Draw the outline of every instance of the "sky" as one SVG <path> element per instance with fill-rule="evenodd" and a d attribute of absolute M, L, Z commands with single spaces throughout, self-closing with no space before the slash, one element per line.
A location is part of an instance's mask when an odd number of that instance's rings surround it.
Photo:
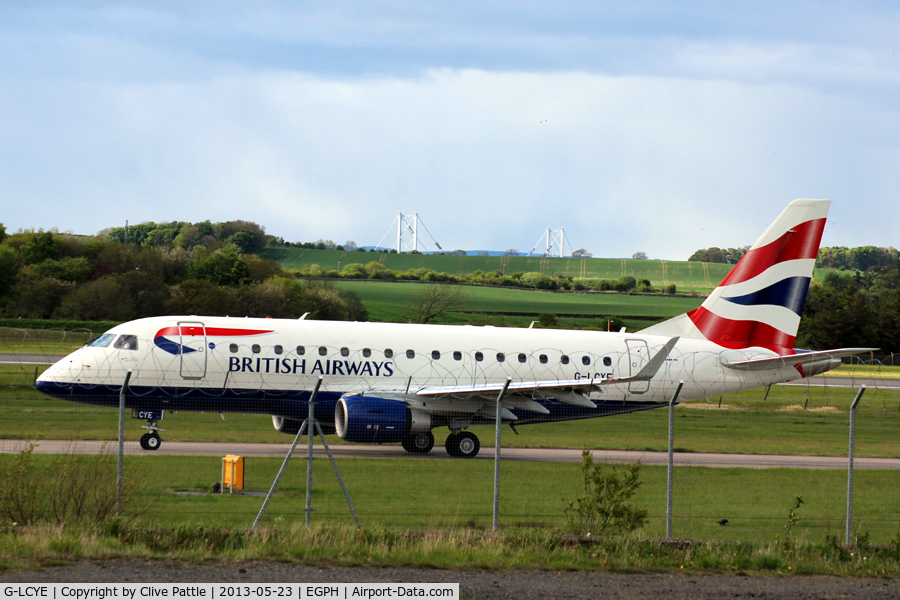
<path fill-rule="evenodd" d="M 205 2 L 192 0 L 140 2 L 0 2 L 0 221 L 11 231 L 40 228 L 92 235 L 106 228 L 144 222 L 250 220 L 288 241 L 351 240 L 360 245 L 395 244 L 397 214 L 416 214 L 442 249 L 542 251 L 546 229 L 565 229 L 566 252 L 583 248 L 597 257 L 628 257 L 639 251 L 664 260 L 685 260 L 698 248 L 751 245 L 791 199 L 826 198 L 833 200 L 823 246 L 900 246 L 900 28 L 900 6 L 896 2 L 534 1 Z"/>

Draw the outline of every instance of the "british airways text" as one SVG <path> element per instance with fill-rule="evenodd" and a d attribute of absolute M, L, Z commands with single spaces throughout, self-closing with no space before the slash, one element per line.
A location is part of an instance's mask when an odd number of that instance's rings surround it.
<path fill-rule="evenodd" d="M 334 360 L 316 360 L 310 364 L 305 359 L 249 357 L 229 357 L 229 372 L 255 373 L 294 374 L 313 374 L 328 375 L 389 377 L 394 374 L 393 362 Z"/>

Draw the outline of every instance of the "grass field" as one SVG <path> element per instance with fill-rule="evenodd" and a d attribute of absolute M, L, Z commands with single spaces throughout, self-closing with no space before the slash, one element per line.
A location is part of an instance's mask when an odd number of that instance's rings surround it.
<path fill-rule="evenodd" d="M 340 269 L 348 264 L 378 261 L 393 272 L 417 268 L 428 268 L 453 275 L 463 275 L 479 270 L 487 272 L 500 270 L 505 276 L 518 272 L 537 272 L 550 276 L 558 273 L 580 278 L 617 279 L 625 275 L 631 275 L 638 279 L 648 279 L 656 287 L 673 284 L 682 292 L 694 291 L 705 294 L 712 290 L 730 270 L 731 265 L 695 262 L 566 257 L 562 258 L 485 256 L 462 256 L 370 253 L 292 248 L 266 248 L 261 256 L 275 260 L 288 269 L 298 269 L 316 264 L 325 269 Z"/>
<path fill-rule="evenodd" d="M 409 254 L 392 254 L 270 247 L 263 251 L 262 256 L 275 260 L 288 269 L 298 269 L 316 264 L 325 269 L 340 269 L 351 263 L 365 264 L 372 261 L 378 261 L 391 271 L 400 271 L 416 268 L 428 268 L 453 275 L 463 275 L 479 270 L 488 272 L 500 270 L 506 276 L 518 272 L 537 272 L 550 276 L 560 273 L 577 278 L 617 279 L 625 275 L 631 275 L 638 279 L 649 279 L 654 287 L 675 284 L 679 292 L 709 293 L 727 274 L 734 265 L 681 261 L 639 260 L 619 258 L 562 258 L 483 256 L 460 256 Z M 816 270 L 818 277 L 825 271 Z"/>
<path fill-rule="evenodd" d="M 822 541 L 828 534 L 839 535 L 843 532 L 846 473 L 841 471 L 753 469 L 676 468 L 675 473 L 673 535 L 686 538 L 773 541 L 783 539 L 789 510 L 796 495 L 805 499 L 793 534 L 799 538 Z M 491 528 L 494 465 L 489 461 L 431 461 L 340 459 L 336 461 L 363 527 L 426 531 Z M 223 495 L 207 493 L 221 475 L 220 457 L 146 456 L 126 457 L 126 469 L 139 475 L 141 490 L 129 512 L 147 526 L 212 526 L 231 529 L 248 529 L 264 501 L 260 495 Z M 572 500 L 580 492 L 581 472 L 578 464 L 505 462 L 501 465 L 500 523 L 507 528 L 549 528 L 560 532 L 566 528 L 563 500 Z M 895 473 L 880 471 L 857 471 L 854 513 L 861 532 L 870 532 L 872 543 L 886 543 L 896 537 L 900 516 L 900 492 Z M 297 457 L 288 467 L 261 525 L 288 525 L 303 521 L 306 478 L 305 458 Z M 352 516 L 328 460 L 315 458 L 313 478 L 313 523 L 353 524 Z M 648 510 L 649 521 L 641 535 L 663 538 L 665 531 L 666 468 L 645 466 L 634 505 Z M 276 458 L 245 458 L 245 491 L 267 492 L 282 461 Z M 55 457 L 34 455 L 36 463 L 52 469 Z M 0 470 L 10 464 L 11 456 L 0 456 Z M 716 523 L 727 517 L 727 529 Z"/>
<path fill-rule="evenodd" d="M 452 323 L 470 323 L 489 316 L 503 316 L 507 324 L 526 326 L 541 313 L 551 313 L 560 317 L 560 327 L 590 326 L 605 329 L 607 317 L 620 317 L 631 330 L 646 327 L 653 323 L 694 309 L 702 303 L 703 298 L 693 297 L 606 293 L 555 293 L 509 288 L 466 286 L 465 291 L 471 297 L 463 312 L 452 314 Z M 425 284 L 369 281 L 334 281 L 336 288 L 358 294 L 369 312 L 370 320 L 395 322 L 400 321 L 403 308 L 421 298 Z"/>

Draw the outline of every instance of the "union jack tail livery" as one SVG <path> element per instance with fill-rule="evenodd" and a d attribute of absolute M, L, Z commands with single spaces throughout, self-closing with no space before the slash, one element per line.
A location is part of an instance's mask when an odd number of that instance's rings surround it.
<path fill-rule="evenodd" d="M 794 353 L 794 344 L 804 304 L 815 264 L 829 206 L 830 200 L 799 199 L 790 203 L 701 306 L 695 310 L 644 330 L 645 334 L 676 335 L 684 338 L 708 340 L 727 349 L 763 348 L 782 355 Z"/>

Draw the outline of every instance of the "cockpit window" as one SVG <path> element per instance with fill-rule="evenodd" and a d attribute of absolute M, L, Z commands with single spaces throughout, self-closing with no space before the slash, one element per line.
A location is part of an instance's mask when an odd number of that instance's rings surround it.
<path fill-rule="evenodd" d="M 108 347 L 115 337 L 115 334 L 105 333 L 88 345 L 91 347 L 101 347 L 103 348 Z"/>
<path fill-rule="evenodd" d="M 136 350 L 138 347 L 138 343 L 137 336 L 133 335 L 121 335 L 115 340 L 114 347 L 118 349 L 129 350 Z"/>

